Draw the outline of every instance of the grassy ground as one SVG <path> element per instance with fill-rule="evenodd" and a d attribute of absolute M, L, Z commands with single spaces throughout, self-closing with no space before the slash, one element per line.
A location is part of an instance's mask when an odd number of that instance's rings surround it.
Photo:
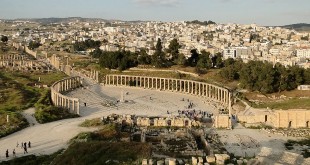
<path fill-rule="evenodd" d="M 16 158 L 9 161 L 6 161 L 0 162 L 0 165 L 50 165 L 51 163 L 55 158 L 58 155 L 63 151 L 61 150 L 55 153 L 50 155 L 46 155 L 38 156 L 32 155 L 21 157 Z"/>
<path fill-rule="evenodd" d="M 140 164 L 142 159 L 150 157 L 150 145 L 145 143 L 121 142 L 112 143 L 108 142 L 98 141 L 93 142 L 89 142 L 75 143 L 69 146 L 69 147 L 64 153 L 64 154 L 56 158 L 51 164 L 64 165 L 70 164 L 81 165 L 89 164 L 87 165 L 113 164 L 117 165 L 121 164 L 125 165 L 132 164 Z"/>
<path fill-rule="evenodd" d="M 47 90 L 47 89 L 43 92 L 42 93 L 40 99 L 36 102 L 35 107 L 36 108 L 35 115 L 34 115 L 37 121 L 42 124 L 43 123 L 45 123 L 63 119 L 70 118 L 79 117 L 79 115 L 70 113 L 68 109 L 60 108 L 62 107 L 57 107 L 53 106 L 51 101 L 50 98 L 50 90 Z"/>
<path fill-rule="evenodd" d="M 268 102 L 257 104 L 251 104 L 255 107 L 258 108 L 266 108 L 268 107 L 272 109 L 280 109 L 284 110 L 293 109 L 310 109 L 310 98 L 305 98 L 301 99 L 297 98 L 295 98 L 291 99 L 282 101 L 272 102 Z"/>
<path fill-rule="evenodd" d="M 27 122 L 20 113 L 21 111 L 30 107 L 33 107 L 36 102 L 46 93 L 46 89 L 34 87 L 34 84 L 38 84 L 43 83 L 41 84 L 51 85 L 55 81 L 61 79 L 66 76 L 62 73 L 35 73 L 37 72 L 31 73 L 26 73 L 15 71 L 17 72 L 9 72 L 4 70 L 0 70 L 0 126 L 1 124 L 0 131 L 0 136 L 5 136 L 9 134 L 19 130 L 27 126 L 28 124 Z M 6 118 L 9 114 L 9 123 L 7 123 Z M 41 82 L 38 81 L 39 77 L 41 77 Z"/>
<path fill-rule="evenodd" d="M 244 93 L 244 97 L 248 100 L 250 100 L 250 104 L 254 107 L 259 108 L 266 108 L 268 107 L 272 109 L 280 109 L 284 110 L 291 109 L 310 109 L 310 91 L 305 91 L 294 90 L 290 91 L 285 91 L 271 94 L 263 95 L 256 92 L 250 92 Z"/>
<path fill-rule="evenodd" d="M 54 82 L 65 77 L 65 75 L 59 72 L 55 73 L 30 73 L 16 72 L 12 73 L 12 72 L 1 71 L 0 76 L 0 111 L 3 110 L 13 109 L 18 110 L 22 110 L 29 107 L 33 106 L 37 101 L 44 90 L 39 88 L 34 87 L 35 84 L 44 84 L 50 86 Z M 39 76 L 42 79 L 39 83 Z"/>
<path fill-rule="evenodd" d="M 89 132 L 81 133 L 71 140 L 71 144 L 67 150 L 60 156 L 55 159 L 52 164 L 62 165 L 69 164 L 83 165 L 86 164 L 113 164 L 117 165 L 121 164 L 125 165 L 132 164 L 141 164 L 141 160 L 146 158 L 150 158 L 151 154 L 151 148 L 150 144 L 145 143 L 129 142 L 122 142 L 121 139 L 125 137 L 129 137 L 128 133 L 121 132 L 119 126 L 115 124 L 109 124 L 101 126 L 100 130 L 93 132 Z M 89 120 L 88 122 L 83 122 L 88 126 L 94 124 L 89 124 Z M 97 118 L 92 122 L 98 123 Z"/>
<path fill-rule="evenodd" d="M 81 122 L 80 126 L 83 127 L 92 127 L 103 126 L 104 125 L 101 119 L 100 118 L 96 118 L 94 119 L 85 120 L 82 124 Z"/>

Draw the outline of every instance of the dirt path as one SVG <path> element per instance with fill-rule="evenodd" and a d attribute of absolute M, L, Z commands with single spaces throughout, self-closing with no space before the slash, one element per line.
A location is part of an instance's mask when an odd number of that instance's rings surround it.
<path fill-rule="evenodd" d="M 22 112 L 22 115 L 26 118 L 30 125 L 31 126 L 33 126 L 39 124 L 36 120 L 34 116 L 35 110 L 35 108 L 30 108 Z"/>
<path fill-rule="evenodd" d="M 0 139 L 0 161 L 7 160 L 5 157 L 5 152 L 8 148 L 10 158 L 12 158 L 12 152 L 15 148 L 17 157 L 24 156 L 23 150 L 20 144 L 17 148 L 17 143 L 32 141 L 32 147 L 28 149 L 28 154 L 42 155 L 45 154 L 51 154 L 59 150 L 68 146 L 68 141 L 81 132 L 96 130 L 94 129 L 78 127 L 85 119 L 100 118 L 109 115 L 113 113 L 118 114 L 133 114 L 151 116 L 159 115 L 163 116 L 167 116 L 167 110 L 173 113 L 177 113 L 177 110 L 181 110 L 188 104 L 187 101 L 181 101 L 183 98 L 191 100 L 195 105 L 195 110 L 201 110 L 208 111 L 211 113 L 216 113 L 216 110 L 211 106 L 204 102 L 204 99 L 199 97 L 177 93 L 151 90 L 147 90 L 135 88 L 105 86 L 101 86 L 97 84 L 91 84 L 85 89 L 80 88 L 67 94 L 80 99 L 80 111 L 82 117 L 57 121 L 45 124 L 38 124 L 33 116 L 34 112 L 33 108 L 24 111 L 23 114 L 27 120 L 31 123 L 31 126 L 20 131 Z M 108 107 L 103 105 L 108 101 L 115 101 L 120 99 L 121 91 L 128 92 L 129 94 L 125 96 L 125 100 L 130 100 L 130 103 L 118 103 L 117 106 Z M 87 107 L 84 106 L 84 102 L 87 102 Z"/>

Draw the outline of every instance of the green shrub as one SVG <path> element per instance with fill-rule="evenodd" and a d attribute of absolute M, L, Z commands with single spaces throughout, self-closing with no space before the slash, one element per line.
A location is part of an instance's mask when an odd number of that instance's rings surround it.
<path fill-rule="evenodd" d="M 100 118 L 94 118 L 96 119 L 92 119 L 88 120 L 88 119 L 84 121 L 84 122 L 79 125 L 82 127 L 90 127 L 103 126 L 104 124 Z"/>
<path fill-rule="evenodd" d="M 134 164 L 140 164 L 141 159 L 145 158 L 149 158 L 151 154 L 151 148 L 150 144 L 145 143 L 121 142 L 109 142 L 95 141 L 93 142 L 88 142 L 74 143 L 70 145 L 68 149 L 64 153 L 64 154 L 58 157 L 54 160 L 52 164 L 62 165 L 73 164 L 77 165 L 92 164 L 113 164 L 117 165 L 121 164 L 125 165 Z M 113 160 L 117 160 L 117 162 L 113 162 Z"/>
<path fill-rule="evenodd" d="M 0 137 L 3 137 L 18 131 L 28 126 L 29 124 L 27 121 L 20 113 L 16 112 L 1 112 L 0 115 L 0 125 L 1 123 L 0 132 Z M 8 114 L 9 116 L 9 122 L 6 121 L 6 118 Z"/>
<path fill-rule="evenodd" d="M 79 117 L 79 115 L 70 113 L 68 110 L 60 107 L 50 106 L 45 106 L 41 104 L 38 104 L 36 108 L 35 116 L 36 120 L 40 123 L 45 123 L 54 121 L 63 119 L 70 118 Z"/>

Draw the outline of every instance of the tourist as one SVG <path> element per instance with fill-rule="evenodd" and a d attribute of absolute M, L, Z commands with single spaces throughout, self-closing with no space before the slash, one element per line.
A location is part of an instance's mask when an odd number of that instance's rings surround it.
<path fill-rule="evenodd" d="M 16 157 L 16 153 L 14 148 L 13 151 L 13 157 Z"/>
<path fill-rule="evenodd" d="M 31 142 L 29 140 L 28 144 L 28 148 L 31 148 Z"/>
<path fill-rule="evenodd" d="M 6 153 L 6 158 L 10 157 L 9 156 L 9 152 L 7 148 Z"/>
<path fill-rule="evenodd" d="M 27 146 L 25 142 L 24 147 L 24 154 L 28 153 L 27 150 Z"/>
<path fill-rule="evenodd" d="M 84 104 L 85 108 L 86 106 L 86 101 Z"/>

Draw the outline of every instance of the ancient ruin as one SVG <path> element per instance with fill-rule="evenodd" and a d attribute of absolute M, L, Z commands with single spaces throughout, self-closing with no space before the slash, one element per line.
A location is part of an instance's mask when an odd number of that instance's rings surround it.
<path fill-rule="evenodd" d="M 228 109 L 228 114 L 221 114 L 215 117 L 216 122 L 215 127 L 220 127 L 231 128 L 231 118 L 230 120 L 231 112 L 231 93 L 228 89 L 211 84 L 196 81 L 188 80 L 176 79 L 168 78 L 150 77 L 140 76 L 118 75 L 106 75 L 104 83 L 106 85 L 125 86 L 142 88 L 147 89 L 161 90 L 166 91 L 177 92 L 194 95 L 204 97 L 206 98 L 206 101 L 218 103 L 219 108 Z"/>
<path fill-rule="evenodd" d="M 79 114 L 79 99 L 75 98 L 72 98 L 64 95 L 64 93 L 79 87 L 81 87 L 81 78 L 79 77 L 71 77 L 55 82 L 51 87 L 51 98 L 54 105 L 68 109 L 72 113 Z"/>
<path fill-rule="evenodd" d="M 237 117 L 239 122 L 242 122 L 250 124 L 257 124 L 264 123 L 268 125 L 272 126 L 276 128 L 309 128 L 310 126 L 309 122 L 310 120 L 310 111 L 308 110 L 277 110 L 271 111 L 272 110 L 268 111 L 262 112 L 258 114 L 238 115 Z"/>

